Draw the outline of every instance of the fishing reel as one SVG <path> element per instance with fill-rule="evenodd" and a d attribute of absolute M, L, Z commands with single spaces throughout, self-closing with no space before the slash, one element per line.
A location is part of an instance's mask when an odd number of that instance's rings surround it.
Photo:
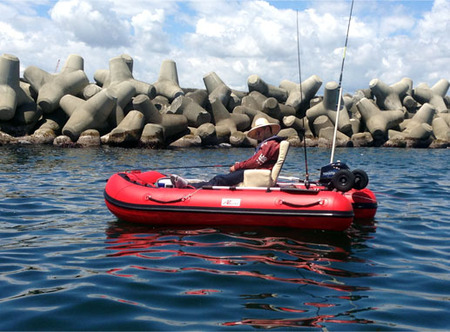
<path fill-rule="evenodd" d="M 319 183 L 325 186 L 330 190 L 337 189 L 338 191 L 347 192 L 353 188 L 359 190 L 364 189 L 368 185 L 369 181 L 368 176 L 366 172 L 360 169 L 356 169 L 351 171 L 347 164 L 337 161 L 337 162 L 326 165 L 321 168 Z"/>

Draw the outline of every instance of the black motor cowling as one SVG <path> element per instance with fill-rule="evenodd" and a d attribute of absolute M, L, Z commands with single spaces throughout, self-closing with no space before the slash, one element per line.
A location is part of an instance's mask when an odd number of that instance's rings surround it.
<path fill-rule="evenodd" d="M 328 187 L 330 190 L 335 189 L 339 191 L 346 192 L 354 188 L 359 190 L 363 189 L 367 186 L 368 182 L 368 176 L 366 172 L 362 170 L 358 169 L 351 171 L 347 164 L 337 161 L 337 162 L 328 164 L 322 167 L 321 170 L 319 182 L 321 184 Z"/>

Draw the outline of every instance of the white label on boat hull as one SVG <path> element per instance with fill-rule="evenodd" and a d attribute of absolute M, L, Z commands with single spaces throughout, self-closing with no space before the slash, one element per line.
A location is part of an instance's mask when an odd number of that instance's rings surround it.
<path fill-rule="evenodd" d="M 241 199 L 226 198 L 222 198 L 222 201 L 221 206 L 240 206 L 241 200 Z"/>

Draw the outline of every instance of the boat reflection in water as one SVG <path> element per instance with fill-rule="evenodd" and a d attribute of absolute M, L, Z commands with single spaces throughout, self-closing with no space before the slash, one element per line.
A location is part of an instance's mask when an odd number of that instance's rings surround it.
<path fill-rule="evenodd" d="M 203 320 L 215 326 L 248 326 L 264 328 L 307 326 L 312 327 L 328 327 L 339 324 L 372 324 L 369 319 L 364 318 L 364 312 L 376 309 L 369 307 L 359 307 L 358 303 L 370 289 L 364 286 L 364 279 L 373 277 L 366 267 L 370 264 L 359 258 L 357 252 L 367 250 L 365 243 L 376 229 L 373 221 L 355 225 L 347 232 L 302 231 L 289 229 L 257 228 L 151 228 L 117 221 L 111 223 L 107 231 L 107 249 L 114 251 L 107 256 L 118 261 L 115 267 L 108 272 L 114 276 L 130 278 L 135 282 L 156 286 L 156 294 L 145 294 L 145 299 L 137 300 L 144 303 L 147 308 L 157 308 L 158 314 L 165 316 L 161 312 L 169 311 L 173 314 L 165 319 L 172 321 L 182 320 L 188 326 L 201 326 Z M 196 307 L 197 315 L 188 316 L 192 309 L 187 305 Z M 131 302 L 137 299 L 123 299 Z"/>

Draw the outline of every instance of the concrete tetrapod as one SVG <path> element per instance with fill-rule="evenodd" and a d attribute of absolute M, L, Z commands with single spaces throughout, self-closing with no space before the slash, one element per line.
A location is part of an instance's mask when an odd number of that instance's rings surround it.
<path fill-rule="evenodd" d="M 343 98 L 342 100 L 349 113 L 350 114 L 353 107 L 355 103 L 354 97 L 348 94 L 346 94 L 341 97 Z"/>
<path fill-rule="evenodd" d="M 351 141 L 353 142 L 353 146 L 356 147 L 369 147 L 373 145 L 373 139 L 372 135 L 368 132 L 357 132 L 351 136 Z"/>
<path fill-rule="evenodd" d="M 359 133 L 361 128 L 361 122 L 360 118 L 352 117 L 350 120 L 350 121 L 352 128 L 352 133 Z"/>
<path fill-rule="evenodd" d="M 230 143 L 230 137 L 236 147 L 239 143 L 240 144 L 244 143 L 245 139 L 241 134 L 242 133 L 237 133 L 237 131 L 241 132 L 246 129 L 250 127 L 251 120 L 247 115 L 238 113 L 229 113 L 228 111 L 219 99 L 214 99 L 211 104 L 213 116 L 215 124 L 215 129 L 217 137 L 219 143 Z"/>
<path fill-rule="evenodd" d="M 157 109 L 162 113 L 166 113 L 170 106 L 170 102 L 169 101 L 166 97 L 159 95 L 156 96 L 156 97 L 152 99 L 152 102 Z"/>
<path fill-rule="evenodd" d="M 319 136 L 319 147 L 331 147 L 333 139 L 334 133 L 334 127 L 326 127 L 322 129 L 321 129 L 318 136 Z M 336 138 L 336 146 L 339 147 L 349 147 L 353 146 L 353 143 L 348 136 L 343 133 L 339 131 L 337 131 Z"/>
<path fill-rule="evenodd" d="M 229 141 L 230 145 L 235 147 L 250 146 L 251 146 L 251 143 L 247 142 L 249 141 L 245 133 L 244 133 L 240 131 L 234 131 L 234 132 L 230 134 Z"/>
<path fill-rule="evenodd" d="M 426 140 L 429 138 L 432 133 L 432 126 L 426 123 L 421 123 L 406 131 L 402 132 L 390 129 L 388 132 L 390 141 L 391 140 L 400 139 L 407 139 Z"/>
<path fill-rule="evenodd" d="M 201 140 L 201 144 L 204 146 L 213 146 L 218 144 L 218 141 L 216 133 L 216 127 L 211 123 L 207 123 L 203 124 L 197 128 L 196 133 L 200 138 Z"/>
<path fill-rule="evenodd" d="M 255 95 L 252 96 L 250 95 L 243 97 L 241 105 L 234 107 L 232 114 L 243 114 L 247 115 L 250 119 L 251 122 L 255 116 L 261 113 L 266 115 L 266 118 L 271 119 L 270 122 L 278 122 L 282 119 L 278 119 L 278 117 L 282 117 L 282 108 L 276 106 L 282 106 L 273 98 L 267 98 L 261 95 L 263 99 L 259 101 L 255 99 Z M 285 113 L 290 115 L 295 112 L 293 107 L 287 106 L 286 108 L 290 110 Z M 269 115 L 269 113 L 277 116 L 276 118 Z M 251 93 L 254 93 L 257 91 L 255 91 Z M 260 94 L 259 92 L 256 93 Z"/>
<path fill-rule="evenodd" d="M 333 124 L 328 116 L 324 115 L 321 115 L 314 119 L 313 126 L 312 126 L 317 137 L 319 137 L 320 132 L 322 129 L 329 128 L 334 128 Z"/>
<path fill-rule="evenodd" d="M 428 103 L 426 103 L 422 105 L 422 106 L 413 116 L 411 119 L 405 119 L 400 125 L 400 129 L 407 132 L 414 128 L 416 126 L 418 126 L 424 123 L 431 125 L 433 118 L 435 114 L 435 107 Z"/>
<path fill-rule="evenodd" d="M 95 71 L 94 75 L 94 79 L 99 86 L 103 87 L 103 86 L 107 87 L 111 84 L 111 80 L 110 73 L 109 69 L 99 69 Z M 125 61 L 125 62 L 128 67 L 129 70 L 132 74 L 133 70 L 133 60 L 131 56 L 127 54 L 123 54 L 119 56 Z"/>
<path fill-rule="evenodd" d="M 287 90 L 272 85 L 267 83 L 259 76 L 254 74 L 248 77 L 247 81 L 249 92 L 256 91 L 260 92 L 262 94 L 267 97 L 273 97 L 279 102 L 283 103 L 287 101 L 288 94 Z"/>
<path fill-rule="evenodd" d="M 272 97 L 267 97 L 261 93 L 257 91 L 252 91 L 241 100 L 241 105 L 255 109 L 263 112 L 267 114 L 272 117 L 278 118 L 281 117 L 280 112 L 278 105 L 278 101 Z"/>
<path fill-rule="evenodd" d="M 117 98 L 116 105 L 113 109 L 108 119 L 109 125 L 113 128 L 117 127 L 123 120 L 127 111 L 132 109 L 127 108 L 130 104 L 133 98 L 136 94 L 136 88 L 128 79 L 119 83 L 113 85 L 107 89 Z"/>
<path fill-rule="evenodd" d="M 401 110 L 403 105 L 402 104 L 402 100 L 405 96 L 410 87 L 408 79 L 403 79 L 399 82 L 393 85 L 389 86 L 378 79 L 374 79 L 370 81 L 369 86 L 376 98 L 376 102 L 379 108 L 383 110 Z"/>
<path fill-rule="evenodd" d="M 261 93 L 257 91 L 253 91 L 245 98 L 252 98 L 254 101 L 254 107 L 255 107 L 271 117 L 278 119 L 280 122 L 284 116 L 294 115 L 295 116 L 297 112 L 296 112 L 294 107 L 279 103 L 276 98 L 272 97 L 267 97 Z"/>
<path fill-rule="evenodd" d="M 181 95 L 175 98 L 166 113 L 181 114 L 185 115 L 188 120 L 188 125 L 194 127 L 198 127 L 203 124 L 211 121 L 211 114 L 209 113 L 203 108 L 193 100 L 189 97 Z"/>
<path fill-rule="evenodd" d="M 148 96 L 142 94 L 137 96 L 133 100 L 133 108 L 141 112 L 145 118 L 145 126 L 140 139 L 142 145 L 154 147 L 165 146 L 176 140 L 189 132 L 187 119 L 184 115 L 176 114 L 160 114 Z"/>
<path fill-rule="evenodd" d="M 450 142 L 450 128 L 449 126 L 443 118 L 438 116 L 433 119 L 432 124 L 433 132 L 436 138 L 444 142 Z"/>
<path fill-rule="evenodd" d="M 212 100 L 211 104 L 213 116 L 215 122 L 216 132 L 217 137 L 220 143 L 229 142 L 229 138 L 231 134 L 237 130 L 236 124 L 231 117 L 231 115 L 218 97 L 217 99 Z"/>
<path fill-rule="evenodd" d="M 244 92 L 231 89 L 231 93 L 229 103 L 228 101 L 227 109 L 231 112 L 234 108 L 235 107 L 241 104 L 242 99 L 246 94 L 247 96 L 247 92 Z"/>
<path fill-rule="evenodd" d="M 439 113 L 438 116 L 442 118 L 446 121 L 447 125 L 449 125 L 450 127 L 450 113 Z"/>
<path fill-rule="evenodd" d="M 412 79 L 408 78 L 404 78 L 400 81 L 408 85 L 408 88 L 405 95 L 404 94 L 401 100 L 402 101 L 402 105 L 410 112 L 414 112 L 416 109 L 418 103 L 417 102 L 412 96 L 413 96 L 413 83 Z"/>
<path fill-rule="evenodd" d="M 0 146 L 3 145 L 10 144 L 14 144 L 18 142 L 18 140 L 17 138 L 10 135 L 1 131 L 0 132 Z"/>
<path fill-rule="evenodd" d="M 56 135 L 54 131 L 50 129 L 38 129 L 34 131 L 34 133 L 30 136 L 29 136 L 32 141 L 38 144 L 52 144 L 54 140 L 56 137 Z"/>
<path fill-rule="evenodd" d="M 305 117 L 301 118 L 301 119 L 296 117 L 292 115 L 283 117 L 282 122 L 285 127 L 291 128 L 291 127 L 295 129 L 300 137 L 304 137 L 313 138 L 314 136 L 309 126 L 309 122 L 307 118 Z"/>
<path fill-rule="evenodd" d="M 126 146 L 130 145 L 134 145 L 138 143 L 140 139 L 145 123 L 145 117 L 143 113 L 139 111 L 135 110 L 131 110 L 120 123 L 117 127 L 112 130 L 107 136 L 106 143 L 110 145 Z"/>
<path fill-rule="evenodd" d="M 37 110 L 36 104 L 30 93 L 28 93 L 30 85 L 24 82 L 21 82 L 19 77 L 20 65 L 19 59 L 16 56 L 8 54 L 3 54 L 0 58 L 0 121 L 8 121 L 13 120 L 14 123 L 21 125 L 26 125 L 37 121 L 41 114 L 41 112 Z"/>
<path fill-rule="evenodd" d="M 196 90 L 186 93 L 186 97 L 188 97 L 190 98 L 199 105 L 203 108 L 206 109 L 207 105 L 207 103 L 209 103 L 208 97 L 208 93 L 206 90 L 202 89 L 196 89 Z"/>
<path fill-rule="evenodd" d="M 90 129 L 83 131 L 77 141 L 77 145 L 84 147 L 88 147 L 97 146 L 101 145 L 101 141 L 100 134 L 97 130 L 93 129 Z"/>
<path fill-rule="evenodd" d="M 260 111 L 280 121 L 282 120 L 283 116 L 296 115 L 295 109 L 291 106 L 284 105 L 279 103 L 274 97 L 267 97 L 261 93 L 257 91 L 252 91 L 247 95 L 242 98 L 241 104 L 237 106 L 232 110 L 234 114 L 236 109 L 241 109 L 236 112 L 243 113 L 249 113 L 248 116 L 253 117 L 251 113 L 259 112 Z"/>
<path fill-rule="evenodd" d="M 39 128 L 36 130 L 46 131 L 50 131 L 48 130 L 54 131 L 55 135 L 59 135 L 61 133 L 62 129 L 67 121 L 68 117 L 67 115 L 62 108 L 58 108 L 54 113 L 48 114 L 44 117 L 38 122 Z"/>
<path fill-rule="evenodd" d="M 405 108 L 406 106 L 407 111 L 409 112 L 413 112 L 417 109 L 418 103 L 412 96 L 408 95 L 406 95 L 403 99 L 402 103 Z"/>
<path fill-rule="evenodd" d="M 302 140 L 298 134 L 298 132 L 293 128 L 284 128 L 279 131 L 277 135 L 281 137 L 285 137 L 287 139 L 291 146 L 295 146 L 296 147 L 301 146 L 301 144 Z M 258 144 L 257 142 L 256 145 Z"/>
<path fill-rule="evenodd" d="M 445 79 L 441 79 L 430 89 L 426 84 L 422 84 L 418 86 L 413 90 L 414 98 L 418 101 L 422 103 L 428 102 L 435 107 L 437 113 L 445 112 L 447 109 L 444 99 L 449 88 L 449 81 Z"/>
<path fill-rule="evenodd" d="M 432 126 L 426 123 L 423 123 L 418 126 L 414 127 L 406 133 L 404 132 L 406 138 L 408 139 L 412 139 L 424 141 L 425 140 L 429 140 L 433 132 Z M 425 145 L 429 145 L 431 143 L 431 139 L 430 141 Z"/>
<path fill-rule="evenodd" d="M 258 102 L 259 101 L 255 99 L 256 94 L 251 95 L 250 93 L 242 98 L 240 106 L 246 107 L 254 110 L 258 110 L 261 111 L 262 109 L 262 103 Z M 265 96 L 262 98 L 266 98 Z"/>
<path fill-rule="evenodd" d="M 375 141 L 382 141 L 386 139 L 388 130 L 397 126 L 402 122 L 404 118 L 404 113 L 400 110 L 396 110 L 382 111 L 372 102 L 366 98 L 362 98 L 356 105 L 367 128 L 372 135 Z"/>
<path fill-rule="evenodd" d="M 94 83 L 90 83 L 83 89 L 82 94 L 83 98 L 86 100 L 90 99 L 93 96 L 102 90 L 102 88 L 96 84 Z"/>
<path fill-rule="evenodd" d="M 145 125 L 141 135 L 140 142 L 139 140 L 140 145 L 144 147 L 155 148 L 161 148 L 166 146 L 165 140 L 164 129 L 162 125 L 158 124 L 150 123 L 145 124 Z"/>
<path fill-rule="evenodd" d="M 225 107 L 229 107 L 228 106 L 230 102 L 231 96 L 232 91 L 220 78 L 215 72 L 210 72 L 203 77 L 203 80 L 208 93 L 210 103 L 212 104 L 213 100 L 219 99 Z"/>
<path fill-rule="evenodd" d="M 252 121 L 255 116 L 260 113 L 264 113 L 261 111 L 259 111 L 253 108 L 241 105 L 240 106 L 236 106 L 233 110 L 232 114 L 243 114 L 247 115 L 250 119 Z"/>
<path fill-rule="evenodd" d="M 339 94 L 339 86 L 337 82 L 328 82 L 325 87 L 323 100 L 319 103 L 307 110 L 306 115 L 310 123 L 314 123 L 316 118 L 322 115 L 327 115 L 333 123 L 333 126 L 336 122 L 337 106 L 337 102 Z M 347 109 L 344 102 L 342 100 L 341 105 L 342 108 L 339 113 L 338 130 L 345 134 L 352 135 L 352 128 L 349 117 Z M 318 132 L 315 132 L 317 136 Z"/>
<path fill-rule="evenodd" d="M 301 85 L 287 80 L 283 80 L 280 84 L 280 88 L 285 89 L 288 93 L 288 97 L 285 103 L 288 106 L 294 107 L 297 113 L 302 113 L 300 114 L 296 114 L 300 117 L 304 116 L 304 113 L 309 106 L 309 102 L 315 95 L 322 85 L 322 81 L 320 77 L 316 75 L 313 75 L 301 83 Z"/>
<path fill-rule="evenodd" d="M 433 129 L 429 124 L 423 123 L 419 125 L 414 127 L 410 130 L 406 132 L 401 132 L 393 130 L 389 130 L 388 132 L 389 140 L 383 145 L 390 147 L 409 147 L 422 148 L 427 147 L 432 143 L 431 137 Z"/>
<path fill-rule="evenodd" d="M 183 91 L 179 85 L 176 63 L 172 60 L 164 60 L 161 65 L 160 72 L 158 79 L 154 84 L 157 94 L 167 97 L 171 101 L 180 96 L 184 95 Z"/>
<path fill-rule="evenodd" d="M 0 121 L 9 121 L 14 117 L 18 101 L 19 89 L 20 91 L 19 78 L 20 64 L 18 58 L 12 55 L 8 54 L 3 54 L 0 58 Z"/>
<path fill-rule="evenodd" d="M 60 73 L 52 75 L 34 66 L 27 67 L 24 72 L 24 77 L 26 81 L 30 83 L 33 89 L 38 92 L 37 103 L 44 113 L 50 113 L 54 111 L 60 106 L 59 102 L 63 96 L 68 94 L 72 95 L 76 95 L 81 92 L 89 84 L 89 80 L 83 70 L 83 59 L 77 55 L 70 55 Z"/>
<path fill-rule="evenodd" d="M 84 70 L 84 59 L 80 56 L 76 54 L 72 54 L 70 55 L 69 55 L 64 64 L 61 70 L 61 72 L 72 72 L 80 70 Z"/>
<path fill-rule="evenodd" d="M 264 105 L 267 101 L 268 100 L 272 101 L 271 103 L 272 105 L 268 107 L 268 108 L 265 113 L 271 108 L 275 108 L 276 106 L 274 105 L 278 105 L 278 101 L 273 97 L 268 97 L 257 91 L 252 91 L 245 97 L 251 97 L 252 99 L 253 107 L 256 107 L 256 109 L 265 111 L 264 110 Z"/>
<path fill-rule="evenodd" d="M 191 132 L 192 133 L 187 134 L 175 141 L 170 144 L 170 147 L 180 148 L 184 148 L 195 147 L 201 146 L 202 142 L 200 137 L 197 135 Z"/>
<path fill-rule="evenodd" d="M 105 129 L 106 121 L 112 110 L 116 104 L 116 97 L 111 94 L 106 88 L 86 101 L 71 95 L 65 95 L 61 100 L 61 108 L 65 111 L 69 118 L 62 130 L 63 135 L 70 137 L 73 142 L 76 142 L 82 132 L 88 129 Z"/>
<path fill-rule="evenodd" d="M 133 77 L 129 59 L 124 55 L 113 58 L 109 60 L 109 71 L 105 72 L 104 70 L 96 71 L 94 75 L 94 79 L 101 85 L 105 88 L 113 86 L 122 82 L 127 81 L 131 83 L 136 90 L 136 94 L 143 94 L 147 95 L 151 98 L 154 98 L 156 95 L 156 90 L 154 86 L 148 83 L 137 80 Z"/>
<path fill-rule="evenodd" d="M 404 130 L 400 132 L 399 131 L 391 130 L 388 131 L 390 141 L 391 140 L 395 140 L 399 141 L 406 140 L 413 141 L 411 142 L 405 142 L 406 146 L 411 146 L 424 145 L 423 141 L 427 141 L 432 133 L 432 128 L 431 124 L 435 113 L 435 108 L 431 104 L 425 103 L 411 119 L 407 119 L 402 122 L 400 128 Z M 402 142 L 399 144 L 402 145 Z"/>
<path fill-rule="evenodd" d="M 234 145 L 235 146 L 247 146 L 251 145 L 247 137 L 243 132 L 249 128 L 252 122 L 249 116 L 245 114 L 233 113 L 229 115 L 236 125 L 236 127 L 237 131 L 231 133 L 230 139 L 230 143 Z"/>

